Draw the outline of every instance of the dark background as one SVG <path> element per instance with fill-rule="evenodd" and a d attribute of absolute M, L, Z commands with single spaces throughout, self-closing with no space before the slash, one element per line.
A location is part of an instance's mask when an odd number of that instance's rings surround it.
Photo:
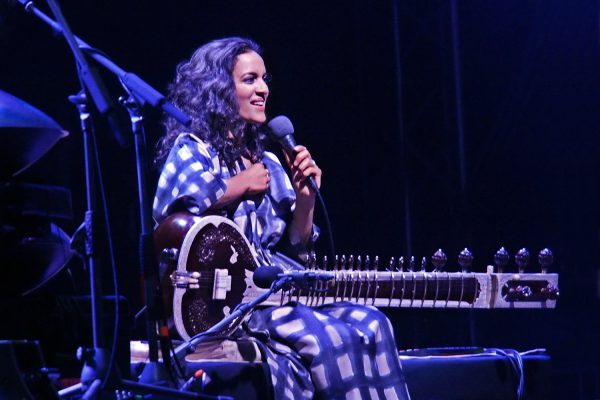
<path fill-rule="evenodd" d="M 598 1 L 521 0 L 483 1 L 242 1 L 61 1 L 61 5 L 76 35 L 105 52 L 123 69 L 134 72 L 163 93 L 177 63 L 188 57 L 196 47 L 212 39 L 232 35 L 252 37 L 264 47 L 267 68 L 274 75 L 268 109 L 269 115 L 287 114 L 295 124 L 297 141 L 307 145 L 324 172 L 322 193 L 329 207 L 338 254 L 426 257 L 441 247 L 449 256 L 448 270 L 457 270 L 456 254 L 466 246 L 475 254 L 474 270 L 483 272 L 497 249 L 504 245 L 512 255 L 523 246 L 531 251 L 533 261 L 540 248 L 552 248 L 556 260 L 551 270 L 560 273 L 561 298 L 556 310 L 391 310 L 399 347 L 458 346 L 508 347 L 523 350 L 544 347 L 550 351 L 557 398 L 587 399 L 600 396 L 599 357 L 598 235 L 600 123 L 600 5 Z M 17 180 L 66 186 L 73 194 L 74 219 L 59 224 L 70 235 L 83 219 L 85 207 L 82 142 L 77 113 L 66 97 L 79 91 L 72 56 L 64 42 L 40 20 L 24 12 L 19 4 L 0 4 L 0 88 L 43 110 L 72 133 Z M 139 227 L 134 150 L 121 148 L 100 120 L 97 131 L 122 290 L 135 310 L 140 305 L 139 270 L 136 255 Z M 152 146 L 161 135 L 160 114 L 147 109 L 146 133 Z M 114 99 L 123 93 L 113 76 L 102 71 Z M 75 263 L 69 269 L 83 286 L 86 276 Z M 126 112 L 118 111 L 128 136 Z M 156 171 L 150 172 L 151 188 L 155 185 Z M 50 14 L 44 2 L 38 6 Z M 321 213 L 316 220 L 323 226 Z"/>

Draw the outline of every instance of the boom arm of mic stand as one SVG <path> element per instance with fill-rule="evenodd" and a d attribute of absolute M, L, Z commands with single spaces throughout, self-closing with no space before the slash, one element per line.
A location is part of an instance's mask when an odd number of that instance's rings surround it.
<path fill-rule="evenodd" d="M 168 101 L 165 96 L 148 84 L 135 74 L 125 71 L 113 62 L 105 55 L 90 46 L 74 34 L 73 36 L 79 49 L 80 49 L 117 76 L 121 82 L 125 85 L 142 105 L 149 104 L 155 107 L 159 107 L 166 113 L 185 126 L 189 126 L 191 122 L 191 118 Z M 24 7 L 26 11 L 31 12 L 48 24 L 56 33 L 63 33 L 61 26 L 37 8 L 33 2 L 29 0 L 18 0 Z"/>
<path fill-rule="evenodd" d="M 87 89 L 98 109 L 101 113 L 105 114 L 114 107 L 101 80 L 95 70 L 89 66 L 86 59 L 78 45 L 66 21 L 58 4 L 55 0 L 47 0 L 48 4 L 58 21 L 57 26 L 61 28 L 60 33 L 62 33 L 67 43 L 71 49 L 77 64 L 80 78 Z"/>

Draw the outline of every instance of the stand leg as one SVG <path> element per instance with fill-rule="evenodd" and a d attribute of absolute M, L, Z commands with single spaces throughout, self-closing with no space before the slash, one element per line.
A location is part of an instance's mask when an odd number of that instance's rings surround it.
<path fill-rule="evenodd" d="M 88 349 L 79 348 L 78 351 L 78 358 L 84 362 L 81 374 L 81 380 L 82 388 L 85 392 L 85 394 L 90 396 L 89 398 L 93 399 L 100 388 L 103 379 L 106 375 L 107 371 L 109 356 L 109 352 L 105 349 L 102 348 Z"/>
<path fill-rule="evenodd" d="M 78 358 L 85 363 L 81 373 L 81 388 L 84 392 L 84 399 L 95 399 L 107 375 L 110 356 L 103 327 L 103 312 L 101 299 L 102 295 L 102 276 L 97 257 L 98 227 L 96 209 L 96 183 L 99 175 L 95 168 L 96 162 L 96 151 L 91 116 L 87 107 L 87 99 L 84 93 L 69 97 L 70 101 L 75 104 L 79 112 L 84 145 L 85 167 L 87 207 L 84 224 L 85 240 L 85 252 L 83 256 L 89 272 L 92 316 L 93 349 L 79 348 L 78 353 Z"/>
<path fill-rule="evenodd" d="M 120 99 L 122 104 L 126 107 L 129 113 L 135 141 L 137 176 L 141 229 L 140 238 L 140 264 L 141 274 L 144 279 L 144 290 L 146 306 L 146 328 L 149 347 L 149 354 L 150 362 L 146 364 L 140 378 L 140 382 L 159 385 L 167 385 L 176 383 L 169 373 L 171 367 L 169 355 L 170 351 L 167 322 L 163 305 L 160 284 L 159 270 L 154 249 L 151 209 L 148 205 L 147 196 L 147 178 L 146 173 L 148 166 L 146 157 L 147 149 L 142 114 L 134 98 L 130 96 L 129 100 Z M 158 353 L 158 342 L 160 342 L 163 359 L 163 363 L 159 362 Z"/>

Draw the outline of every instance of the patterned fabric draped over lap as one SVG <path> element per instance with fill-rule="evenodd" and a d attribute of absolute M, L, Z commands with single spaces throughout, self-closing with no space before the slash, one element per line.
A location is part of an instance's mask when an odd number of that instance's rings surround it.
<path fill-rule="evenodd" d="M 248 325 L 253 332 L 268 331 L 266 355 L 271 369 L 276 399 L 308 399 L 312 398 L 319 399 L 409 399 L 390 322 L 384 314 L 375 308 L 344 302 L 312 308 L 293 302 L 283 306 L 254 311 Z"/>

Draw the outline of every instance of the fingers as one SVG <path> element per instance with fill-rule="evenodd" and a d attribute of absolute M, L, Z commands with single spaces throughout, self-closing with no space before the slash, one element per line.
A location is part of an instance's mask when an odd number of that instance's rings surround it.
<path fill-rule="evenodd" d="M 297 167 L 298 170 L 303 171 L 307 170 L 307 169 L 316 167 L 316 162 L 311 158 L 309 157 L 302 160 Z"/>
<path fill-rule="evenodd" d="M 261 163 L 255 163 L 247 169 L 242 172 L 242 174 L 245 174 L 245 179 L 248 184 L 248 194 L 254 194 L 261 193 L 268 189 L 271 179 L 270 173 L 266 167 Z"/>
<path fill-rule="evenodd" d="M 312 161 L 310 166 L 304 169 L 296 169 L 293 173 L 293 181 L 298 182 L 304 181 L 310 177 L 314 177 L 319 183 L 323 171 Z"/>
<path fill-rule="evenodd" d="M 310 179 L 314 179 L 316 185 L 319 189 L 321 186 L 321 181 L 322 171 L 311 158 L 308 167 L 301 169 L 297 168 L 293 170 L 292 179 L 297 195 L 314 196 L 314 191 L 310 189 L 310 186 L 308 180 Z"/>
<path fill-rule="evenodd" d="M 315 161 L 312 157 L 309 151 L 303 146 L 299 145 L 295 147 L 297 153 L 292 165 L 294 172 L 299 172 L 303 178 L 310 176 L 320 176 L 321 172 L 317 165 Z"/>
<path fill-rule="evenodd" d="M 257 175 L 260 180 L 264 181 L 265 186 L 268 187 L 269 184 L 271 180 L 271 177 L 269 171 L 265 166 L 265 165 L 261 163 L 257 163 L 258 167 L 258 175 Z"/>
<path fill-rule="evenodd" d="M 286 152 L 284 152 L 285 158 L 291 171 L 291 177 L 297 193 L 307 193 L 312 194 L 307 185 L 307 179 L 312 176 L 315 180 L 318 187 L 320 188 L 322 172 L 314 160 L 306 147 L 298 144 L 294 149 L 296 153 L 292 160 Z"/>
<path fill-rule="evenodd" d="M 297 145 L 294 149 L 296 151 L 296 155 L 293 161 L 292 165 L 294 168 L 298 168 L 302 162 L 306 160 L 307 159 L 311 159 L 311 155 L 306 147 L 301 145 Z"/>
<path fill-rule="evenodd" d="M 258 178 L 265 178 L 270 180 L 270 174 L 268 170 L 263 163 L 259 162 L 258 163 L 252 164 L 252 166 L 248 169 L 251 170 L 253 175 Z"/>

